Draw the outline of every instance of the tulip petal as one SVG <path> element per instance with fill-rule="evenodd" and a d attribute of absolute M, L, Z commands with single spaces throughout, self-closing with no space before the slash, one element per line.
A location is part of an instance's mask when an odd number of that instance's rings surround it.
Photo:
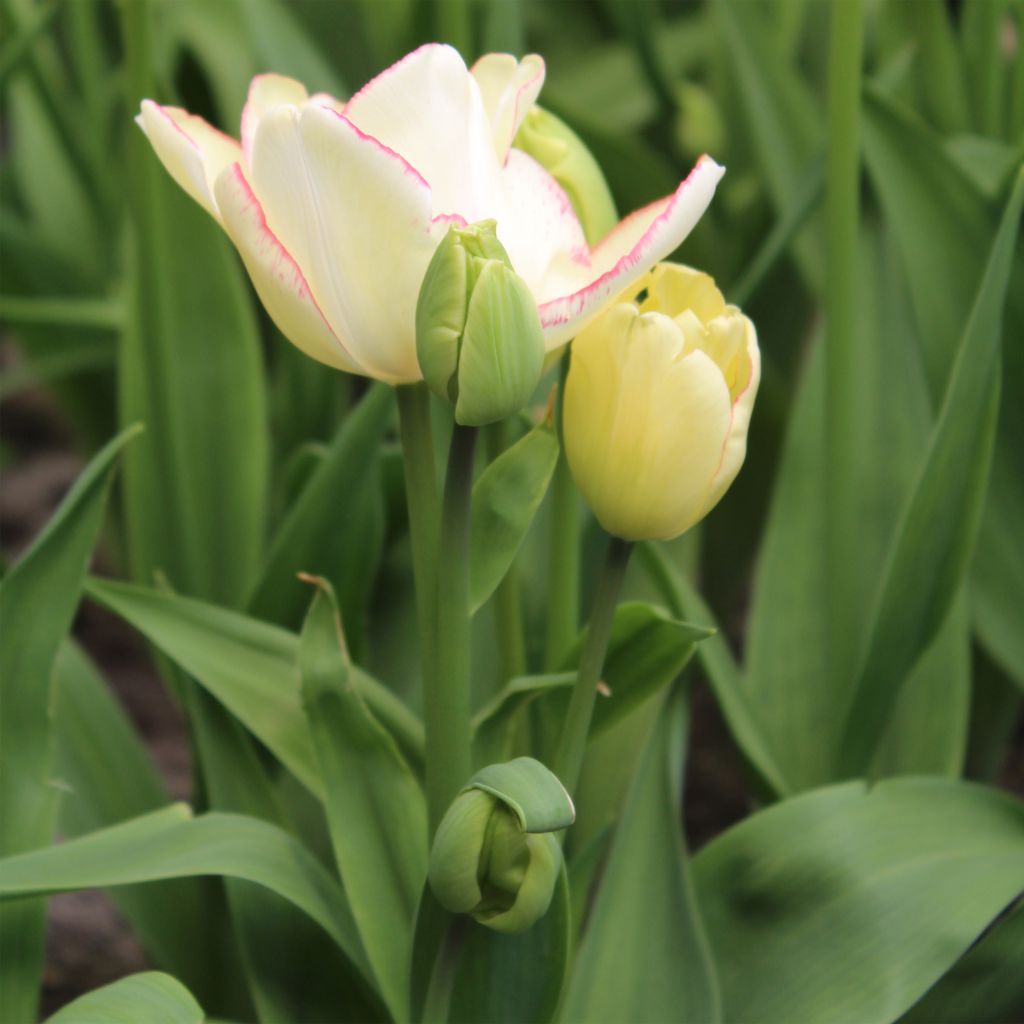
<path fill-rule="evenodd" d="M 250 83 L 247 99 L 241 115 L 241 145 L 247 161 L 251 161 L 253 142 L 260 119 L 271 109 L 277 106 L 288 105 L 300 107 L 308 100 L 308 94 L 304 85 L 296 80 L 280 74 L 268 73 L 255 76 Z"/>
<path fill-rule="evenodd" d="M 239 163 L 235 163 L 221 174 L 215 185 L 215 195 L 225 230 L 238 249 L 259 297 L 274 322 L 286 338 L 311 357 L 342 370 L 355 373 L 361 372 L 330 327 L 319 308 L 300 267 L 267 224 L 264 212 Z"/>
<path fill-rule="evenodd" d="M 719 466 L 712 480 L 704 505 L 705 513 L 717 504 L 739 472 L 745 457 L 748 428 L 760 380 L 761 363 L 755 328 L 752 322 L 744 317 L 747 330 L 746 349 L 749 365 L 749 375 L 739 394 L 733 403 L 729 428 L 722 450 Z"/>
<path fill-rule="evenodd" d="M 577 484 L 608 533 L 633 539 L 655 539 L 676 537 L 700 518 L 706 505 L 706 496 L 721 459 L 723 442 L 729 431 L 731 410 L 729 394 L 720 370 L 704 352 L 697 350 L 684 355 L 684 336 L 676 322 L 659 313 L 639 315 L 631 303 L 614 306 L 598 324 L 575 339 L 565 402 L 567 456 Z"/>
<path fill-rule="evenodd" d="M 724 169 L 709 157 L 703 156 L 674 194 L 657 201 L 625 218 L 593 251 L 590 277 L 571 293 L 542 299 L 539 309 L 549 350 L 570 339 L 605 305 L 609 297 L 617 294 L 679 246 L 709 205 Z"/>
<path fill-rule="evenodd" d="M 302 269 L 318 305 L 334 331 L 363 372 L 389 383 L 407 383 L 421 379 L 415 349 L 415 306 L 424 271 L 446 224 L 431 224 L 431 190 L 417 171 L 398 155 L 330 109 L 307 105 L 301 112 L 285 106 L 271 110 L 260 120 L 254 140 L 251 181 L 264 209 L 269 226 Z"/>
<path fill-rule="evenodd" d="M 590 273 L 590 254 L 582 228 L 570 200 L 559 184 L 535 159 L 514 148 L 502 173 L 502 187 L 504 195 L 504 212 L 498 221 L 497 232 L 515 269 L 523 278 L 535 296 L 562 292 Z"/>
<path fill-rule="evenodd" d="M 214 217 L 220 219 L 213 191 L 214 184 L 222 171 L 241 158 L 241 150 L 237 142 L 214 128 L 201 118 L 179 108 L 162 106 L 148 99 L 142 101 L 140 113 L 135 120 L 145 133 L 158 157 L 177 184 L 182 188 Z"/>
<path fill-rule="evenodd" d="M 500 166 L 494 146 L 490 123 L 479 88 L 457 51 L 448 45 L 428 44 L 418 49 L 381 73 L 353 96 L 344 109 L 345 116 L 360 129 L 404 157 L 427 179 L 433 192 L 433 213 L 459 213 L 470 222 L 494 216 L 494 203 L 498 195 Z"/>
<path fill-rule="evenodd" d="M 500 161 L 504 164 L 520 125 L 541 91 L 545 76 L 544 60 L 536 54 L 527 55 L 521 62 L 509 54 L 492 53 L 482 57 L 473 65 L 471 72 L 479 87 L 491 126 L 496 152 Z"/>

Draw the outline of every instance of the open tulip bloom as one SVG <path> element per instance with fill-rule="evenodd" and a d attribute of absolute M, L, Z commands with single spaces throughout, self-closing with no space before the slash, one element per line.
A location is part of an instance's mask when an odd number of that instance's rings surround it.
<path fill-rule="evenodd" d="M 376 77 L 345 103 L 323 94 L 309 95 L 299 81 L 271 73 L 252 80 L 238 142 L 186 111 L 144 100 L 138 120 L 171 176 L 220 223 L 238 249 L 261 300 L 283 334 L 307 354 L 334 367 L 397 385 L 421 380 L 415 345 L 415 311 L 420 285 L 431 256 L 450 225 L 492 220 L 513 266 L 535 298 L 548 351 L 562 345 L 630 283 L 678 247 L 706 209 L 724 169 L 704 155 L 674 193 L 626 217 L 591 250 L 567 193 L 537 161 L 514 145 L 517 130 L 536 100 L 544 81 L 544 60 L 532 54 L 519 62 L 505 54 L 486 54 L 469 71 L 456 49 L 434 43 L 419 48 Z"/>

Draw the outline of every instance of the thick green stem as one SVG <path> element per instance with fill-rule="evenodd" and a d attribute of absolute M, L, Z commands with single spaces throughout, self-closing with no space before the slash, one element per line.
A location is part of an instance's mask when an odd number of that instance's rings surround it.
<path fill-rule="evenodd" d="M 563 442 L 551 485 L 551 521 L 548 560 L 548 608 L 544 666 L 546 671 L 556 671 L 576 638 L 579 626 L 580 557 L 581 530 L 577 494 L 565 454 Z M 571 356 L 567 354 L 563 359 L 556 412 L 560 441 L 563 396 Z"/>
<path fill-rule="evenodd" d="M 439 501 L 430 412 L 430 394 L 423 384 L 396 387 L 412 555 L 420 649 L 421 672 L 428 727 L 426 752 L 428 785 L 432 750 L 429 728 L 431 710 L 439 705 L 442 696 L 437 692 L 436 645 L 437 548 L 439 532 Z"/>
<path fill-rule="evenodd" d="M 470 658 L 469 554 L 470 550 L 470 513 L 476 429 L 456 424 L 453 428 L 444 493 L 437 570 L 436 635 L 436 677 L 433 693 L 425 695 L 426 755 L 426 781 L 431 830 L 435 830 L 448 806 L 471 774 Z"/>
<path fill-rule="evenodd" d="M 595 597 L 589 626 L 554 766 L 554 771 L 571 795 L 576 788 L 581 770 L 595 702 L 611 631 L 618 595 L 625 575 L 633 545 L 628 541 L 612 537 L 609 543 L 605 564 Z"/>
<path fill-rule="evenodd" d="M 826 562 L 829 582 L 828 647 L 834 672 L 853 663 L 857 638 L 850 619 L 857 614 L 857 570 L 849 546 L 858 533 L 857 508 L 857 459 L 860 434 L 855 383 L 857 366 L 856 329 L 859 313 L 857 297 L 861 67 L 863 47 L 863 0 L 845 0 L 832 6 L 831 17 L 828 89 L 828 132 L 826 194 L 826 244 L 827 248 L 826 299 L 827 338 L 826 343 L 826 499 L 827 521 Z"/>
<path fill-rule="evenodd" d="M 514 562 L 496 590 L 494 598 L 494 610 L 499 658 L 501 667 L 501 677 L 504 681 L 526 674 L 526 659 L 519 574 Z M 494 462 L 508 446 L 508 421 L 502 421 L 486 427 L 485 434 L 486 448 L 488 460 Z"/>

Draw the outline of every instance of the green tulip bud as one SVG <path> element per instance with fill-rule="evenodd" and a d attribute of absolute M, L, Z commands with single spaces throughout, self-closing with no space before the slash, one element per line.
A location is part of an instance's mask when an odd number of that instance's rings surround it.
<path fill-rule="evenodd" d="M 470 913 L 479 923 L 503 933 L 516 934 L 526 930 L 547 912 L 562 868 L 561 848 L 553 832 L 571 825 L 575 814 L 571 799 L 556 777 L 538 761 L 524 757 L 505 764 L 492 765 L 478 772 L 452 803 L 438 827 L 430 857 L 429 880 L 438 902 L 453 913 Z"/>
<path fill-rule="evenodd" d="M 561 120 L 550 112 L 535 105 L 530 109 L 520 127 L 514 142 L 515 147 L 527 153 L 551 174 L 566 193 L 581 223 L 588 245 L 593 246 L 618 224 L 617 211 L 608 186 L 597 162 L 580 138 Z"/>
<path fill-rule="evenodd" d="M 495 221 L 484 221 L 466 228 L 452 227 L 438 246 L 423 278 L 416 310 L 416 345 L 420 368 L 430 389 L 454 405 L 456 422 L 474 427 L 497 421 L 520 410 L 530 399 L 541 376 L 545 347 L 535 300 L 525 282 L 514 272 L 507 254 L 495 234 Z"/>

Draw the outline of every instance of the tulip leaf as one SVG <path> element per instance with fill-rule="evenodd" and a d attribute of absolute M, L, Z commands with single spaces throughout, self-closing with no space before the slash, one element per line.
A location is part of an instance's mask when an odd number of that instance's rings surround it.
<path fill-rule="evenodd" d="M 471 610 L 476 611 L 487 601 L 511 566 L 544 497 L 558 458 L 559 446 L 554 430 L 546 423 L 532 430 L 489 465 L 473 487 L 471 512 L 470 595 Z"/>
<path fill-rule="evenodd" d="M 488 765 L 475 773 L 462 791 L 475 788 L 495 796 L 511 808 L 518 818 L 523 831 L 531 833 L 553 832 L 568 828 L 574 820 L 575 813 L 571 797 L 557 777 L 544 765 L 532 758 L 520 757 L 504 763 Z"/>
<path fill-rule="evenodd" d="M 330 586 L 320 579 L 302 631 L 298 654 L 302 699 L 323 782 L 325 805 L 336 862 L 364 945 L 387 1003 L 399 1021 L 408 1017 L 406 971 L 411 949 L 414 918 L 427 870 L 427 813 L 424 795 L 392 736 L 377 722 L 357 686 L 345 646 L 337 604 Z"/>
<path fill-rule="evenodd" d="M 690 659 L 699 643 L 712 635 L 712 629 L 676 620 L 659 607 L 642 602 L 625 602 L 616 607 L 602 678 L 608 692 L 598 697 L 590 735 L 598 735 L 625 717 L 673 681 Z M 563 663 L 566 668 L 577 665 L 587 632 L 585 628 Z"/>
<path fill-rule="evenodd" d="M 954 963 L 1024 887 L 1024 804 L 991 788 L 938 778 L 888 779 L 870 788 L 859 782 L 845 783 L 795 797 L 755 814 L 716 839 L 694 857 L 694 878 L 720 977 L 726 1021 L 762 1024 L 802 1021 L 889 1024 L 912 1006 Z"/>
<path fill-rule="evenodd" d="M 872 180 L 900 246 L 919 328 L 931 391 L 936 404 L 941 400 L 963 327 L 971 310 L 993 233 L 988 205 L 950 160 L 937 137 L 896 104 L 870 89 L 866 95 L 864 126 L 865 157 Z M 989 486 L 989 496 L 981 524 L 971 578 L 972 611 L 979 637 L 990 654 L 1024 686 L 1020 630 L 1007 621 L 1008 610 L 1024 605 L 1024 551 L 1016 542 L 1017 524 L 1024 519 L 1024 444 L 1024 406 L 1006 399 L 1000 403 L 1000 426 Z M 1019 253 L 1007 299 L 1007 338 L 1017 337 L 1024 328 L 1024 273 Z M 1003 345 L 1003 393 L 1009 397 L 1024 389 L 1024 348 L 1008 343 Z"/>
<path fill-rule="evenodd" d="M 485 927 L 470 919 L 463 921 L 465 926 L 447 1019 L 454 1024 L 476 1024 L 482 1020 L 499 1024 L 545 1024 L 554 1016 L 570 964 L 571 936 L 571 917 L 565 868 L 563 863 L 548 912 L 528 930 L 518 935 L 503 934 Z"/>
<path fill-rule="evenodd" d="M 791 788 L 775 758 L 745 691 L 742 675 L 725 638 L 716 626 L 716 632 L 698 645 L 697 656 L 731 732 L 745 758 L 768 791 L 779 797 L 788 795 Z M 641 545 L 639 552 L 675 616 L 690 617 L 712 625 L 714 621 L 711 611 L 698 592 L 667 556 L 661 547 L 652 541 Z"/>
<path fill-rule="evenodd" d="M 968 1021 L 974 1022 L 1015 1019 L 1024 1005 L 1024 973 L 1020 970 L 1024 949 L 1024 904 L 1018 903 L 1016 908 L 996 922 L 970 949 L 902 1019 L 903 1024 L 961 1024 Z"/>
<path fill-rule="evenodd" d="M 140 432 L 138 426 L 126 429 L 94 457 L 28 551 L 0 583 L 0 616 L 5 640 L 0 646 L 0 805 L 0 856 L 19 852 L 49 843 L 56 821 L 58 789 L 53 784 L 53 672 L 58 649 L 71 624 L 78 603 L 86 567 L 100 527 L 114 464 L 125 445 Z M 0 972 L 0 1020 L 34 1020 L 42 962 L 45 908 L 34 900 L 0 910 L 0 963 L 20 965 Z"/>
<path fill-rule="evenodd" d="M 891 549 L 845 725 L 838 761 L 841 774 L 862 772 L 895 703 L 901 683 L 946 616 L 966 570 L 982 510 L 994 440 L 999 398 L 999 349 L 1003 308 L 1024 197 L 1024 174 L 1022 170 L 1006 208 L 956 360 L 923 466 Z"/>
<path fill-rule="evenodd" d="M 120 415 L 123 422 L 145 421 L 146 437 L 126 458 L 123 495 L 129 560 L 134 579 L 149 584 L 157 572 L 165 575 L 175 589 L 196 597 L 240 606 L 252 584 L 264 541 L 269 453 L 265 388 L 257 320 L 237 256 L 215 221 L 171 180 L 141 132 L 135 132 L 130 143 L 132 191 L 136 249 L 128 264 L 131 269 L 127 324 L 122 333 L 118 362 Z M 132 98 L 153 94 L 143 86 Z"/>
<path fill-rule="evenodd" d="M 684 745 L 688 722 L 681 691 L 659 716 L 632 783 L 590 914 L 560 1017 L 566 1022 L 677 1021 L 704 1024 L 721 1020 L 721 1007 L 715 970 L 691 879 L 680 826 Z M 645 950 L 640 959 L 623 958 L 623 950 Z"/>
<path fill-rule="evenodd" d="M 766 8 L 760 5 L 723 2 L 715 5 L 714 9 L 725 43 L 724 52 L 728 55 L 744 115 L 773 203 L 780 218 L 787 218 L 803 201 L 803 170 L 817 154 L 823 130 L 821 114 L 810 86 L 800 76 L 774 40 Z M 795 250 L 803 277 L 814 287 L 822 281 L 819 238 L 802 232 L 796 238 Z"/>
<path fill-rule="evenodd" d="M 315 796 L 323 795 L 312 741 L 301 705 L 297 672 L 298 636 L 288 631 L 211 604 L 131 585 L 93 579 L 87 583 L 88 595 L 133 625 L 159 649 L 195 679 L 244 724 Z M 374 715 L 395 737 L 410 763 L 418 766 L 422 760 L 422 724 L 397 697 L 357 667 L 353 678 Z"/>
<path fill-rule="evenodd" d="M 792 792 L 834 780 L 835 756 L 857 666 L 832 663 L 827 647 L 827 624 L 821 595 L 829 591 L 824 549 L 826 514 L 821 469 L 826 453 L 823 354 L 819 342 L 811 353 L 789 422 L 755 578 L 743 686 L 746 701 L 766 745 Z M 858 539 L 850 551 L 856 598 L 843 625 L 852 632 L 844 646 L 858 651 L 864 643 L 865 609 L 875 597 L 891 540 L 908 497 L 911 482 L 924 457 L 931 425 L 927 383 L 913 343 L 915 336 L 893 247 L 887 237 L 869 223 L 861 233 L 858 290 L 860 314 L 852 387 L 858 399 L 859 442 L 853 472 L 857 481 Z M 899 720 L 891 723 L 885 740 L 890 752 L 874 766 L 892 772 L 959 772 L 962 765 L 970 676 L 963 658 L 933 655 L 908 678 Z M 959 634 L 959 639 L 941 633 L 933 642 L 949 654 L 965 644 L 962 621 L 951 619 L 944 629 Z M 907 339 L 900 346 L 889 343 L 892 337 Z"/>
<path fill-rule="evenodd" d="M 375 384 L 344 422 L 274 534 L 260 577 L 248 602 L 248 611 L 255 617 L 295 629 L 301 622 L 308 599 L 308 587 L 295 578 L 298 572 L 322 575 L 332 580 L 344 594 L 351 591 L 345 584 L 353 581 L 352 598 L 344 607 L 355 621 L 355 608 L 365 606 L 373 571 L 361 581 L 354 580 L 353 568 L 368 547 L 360 521 L 369 493 L 374 489 L 377 454 L 381 438 L 393 415 L 393 392 L 387 385 Z"/>
<path fill-rule="evenodd" d="M 134 1024 L 143 1020 L 150 1024 L 203 1024 L 206 1018 L 202 1009 L 188 990 L 172 976 L 154 970 L 131 975 L 80 996 L 48 1018 L 46 1024 Z"/>
<path fill-rule="evenodd" d="M 675 679 L 691 657 L 698 643 L 711 635 L 711 630 L 673 619 L 657 607 L 641 602 L 625 602 L 616 609 L 603 674 L 603 686 L 595 708 L 590 734 L 591 739 L 602 736 Z M 548 719 L 561 723 L 576 676 L 575 670 L 558 673 L 518 677 L 512 680 L 475 715 L 473 723 L 475 733 L 474 752 L 477 764 L 507 759 L 517 752 L 515 730 L 517 715 L 530 704 L 541 699 Z M 567 667 L 578 660 L 585 635 L 584 630 L 565 659 Z"/>
<path fill-rule="evenodd" d="M 324 930 L 365 978 L 372 977 L 344 891 L 321 864 L 298 840 L 278 827 L 245 815 L 214 812 L 193 818 L 187 805 L 178 804 L 55 846 L 0 860 L 0 899 L 5 901 L 31 895 L 48 895 L 88 888 L 107 888 L 175 878 L 215 875 L 244 879 L 270 889 L 303 911 Z"/>
<path fill-rule="evenodd" d="M 55 734 L 58 772 L 67 789 L 60 803 L 59 828 L 67 840 L 168 805 L 169 797 L 155 766 L 113 694 L 87 655 L 70 639 L 62 645 L 55 667 L 56 703 Z M 210 930 L 203 926 L 202 890 L 194 880 L 179 880 L 140 887 L 124 886 L 111 894 L 116 906 L 128 921 L 154 962 L 172 972 L 197 992 L 206 991 L 215 981 L 217 958 L 209 943 Z"/>

